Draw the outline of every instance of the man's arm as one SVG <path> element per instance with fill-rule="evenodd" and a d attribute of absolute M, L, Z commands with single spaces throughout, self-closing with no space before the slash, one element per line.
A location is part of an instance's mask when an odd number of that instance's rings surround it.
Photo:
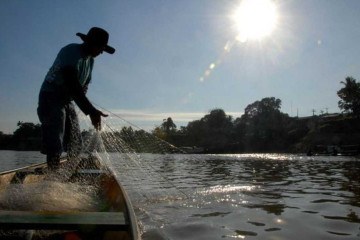
<path fill-rule="evenodd" d="M 73 98 L 75 102 L 84 113 L 84 114 L 88 115 L 96 110 L 95 108 L 90 102 L 86 96 L 80 83 L 78 79 L 77 78 L 77 70 L 74 68 L 70 66 L 65 66 L 67 67 L 62 68 L 62 72 L 64 79 L 65 89 L 68 94 Z"/>
<path fill-rule="evenodd" d="M 107 115 L 96 109 L 90 102 L 86 96 L 83 88 L 77 78 L 77 70 L 71 66 L 67 66 L 62 69 L 63 76 L 65 82 L 64 82 L 66 90 L 69 94 L 74 100 L 75 102 L 83 112 L 85 114 L 90 116 L 92 123 L 96 129 L 100 129 L 101 127 L 101 116 L 102 116 L 106 117 Z"/>

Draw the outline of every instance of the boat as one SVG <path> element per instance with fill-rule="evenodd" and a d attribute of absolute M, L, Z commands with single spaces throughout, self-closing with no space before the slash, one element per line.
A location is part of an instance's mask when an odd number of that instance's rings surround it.
<path fill-rule="evenodd" d="M 66 178 L 66 182 L 74 184 L 78 182 L 80 185 L 89 184 L 96 186 L 97 197 L 101 198 L 101 209 L 89 211 L 67 210 L 56 210 L 56 206 L 51 210 L 44 210 L 32 209 L 28 210 L 10 209 L 3 209 L 0 204 L 0 239 L 73 239 L 79 240 L 83 239 L 126 240 L 140 240 L 139 228 L 133 208 L 129 198 L 124 188 L 111 171 L 100 164 L 96 158 L 90 157 L 81 160 L 77 165 Z M 0 173 L 0 196 L 5 193 L 12 186 L 16 186 L 25 187 L 30 185 L 47 181 L 49 174 L 46 163 L 43 163 Z M 65 166 L 70 162 L 65 159 L 61 161 L 61 166 Z"/>

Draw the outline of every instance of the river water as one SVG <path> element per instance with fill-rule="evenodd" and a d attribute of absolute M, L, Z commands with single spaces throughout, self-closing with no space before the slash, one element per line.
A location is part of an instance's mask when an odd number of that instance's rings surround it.
<path fill-rule="evenodd" d="M 319 157 L 309 157 L 297 155 L 281 154 L 200 155 L 155 155 L 147 154 L 138 157 L 145 165 L 150 167 L 146 170 L 134 168 L 131 174 L 135 183 L 126 185 L 142 228 L 144 240 L 171 239 L 177 240 L 184 239 L 267 239 L 271 240 L 292 239 L 360 239 L 360 159 L 353 157 Z M 36 152 L 0 151 L 0 170 L 2 171 L 44 161 L 44 156 Z M 120 178 L 130 170 L 115 160 L 110 166 Z"/>

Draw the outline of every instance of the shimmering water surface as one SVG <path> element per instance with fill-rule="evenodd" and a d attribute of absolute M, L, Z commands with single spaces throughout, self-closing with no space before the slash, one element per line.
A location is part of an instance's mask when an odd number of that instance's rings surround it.
<path fill-rule="evenodd" d="M 308 157 L 296 155 L 278 154 L 214 155 L 147 155 L 139 155 L 143 165 L 149 166 L 147 170 L 132 168 L 131 171 L 137 181 L 127 184 L 128 191 L 134 205 L 144 233 L 143 239 L 247 239 L 360 239 L 360 159 L 353 157 Z M 0 151 L 0 171 L 43 161 L 44 157 L 36 152 L 22 152 Z M 113 161 L 110 166 L 120 178 L 129 172 L 129 168 L 122 165 L 120 161 Z"/>

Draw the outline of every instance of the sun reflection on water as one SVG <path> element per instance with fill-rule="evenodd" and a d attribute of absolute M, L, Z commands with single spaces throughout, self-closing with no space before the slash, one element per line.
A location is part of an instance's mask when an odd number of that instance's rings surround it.
<path fill-rule="evenodd" d="M 226 186 L 221 185 L 217 185 L 217 186 L 210 187 L 209 189 L 203 190 L 198 193 L 205 195 L 209 195 L 219 193 L 230 193 L 237 192 L 252 191 L 256 188 L 258 188 L 257 186 L 253 186 L 247 185 L 243 186 L 225 185 Z"/>

